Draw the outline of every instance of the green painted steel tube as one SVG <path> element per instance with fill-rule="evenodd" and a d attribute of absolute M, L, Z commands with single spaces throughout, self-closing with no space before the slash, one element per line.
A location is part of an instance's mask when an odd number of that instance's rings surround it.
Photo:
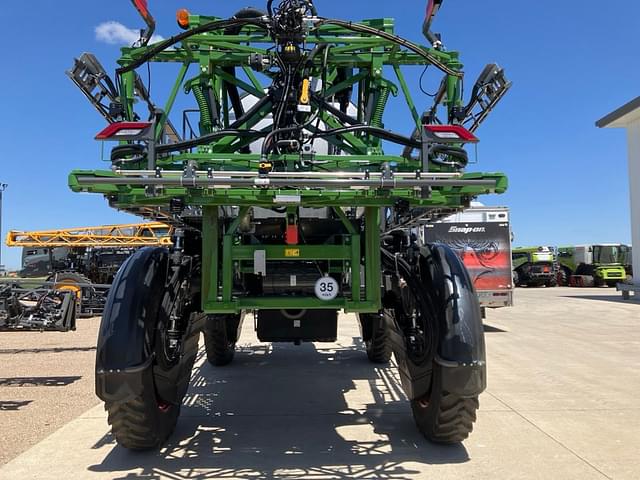
<path fill-rule="evenodd" d="M 218 293 L 218 234 L 219 230 L 218 213 L 218 206 L 213 207 L 209 206 L 203 208 L 202 231 L 202 307 L 217 301 Z"/>
<path fill-rule="evenodd" d="M 380 208 L 368 207 L 365 210 L 365 278 L 366 300 L 377 305 L 381 309 L 381 294 L 380 290 L 381 282 L 381 273 L 380 268 L 381 264 L 380 239 Z"/>

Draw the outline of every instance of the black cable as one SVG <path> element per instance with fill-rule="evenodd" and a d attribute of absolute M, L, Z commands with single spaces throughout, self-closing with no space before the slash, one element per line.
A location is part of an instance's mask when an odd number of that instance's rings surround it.
<path fill-rule="evenodd" d="M 422 73 L 419 80 L 419 87 L 423 94 L 427 95 L 427 96 L 432 98 L 436 96 L 437 92 L 433 94 L 427 92 L 423 87 L 423 80 L 424 76 L 428 69 L 429 65 L 426 65 L 425 68 Z"/>
<path fill-rule="evenodd" d="M 200 145 L 207 144 L 216 139 L 227 136 L 248 137 L 255 137 L 256 139 L 266 135 L 266 133 L 254 130 L 226 129 L 210 133 L 194 139 L 172 144 L 160 145 L 156 147 L 156 153 L 159 154 L 185 150 L 187 150 Z"/>
<path fill-rule="evenodd" d="M 396 35 L 391 34 L 375 28 L 360 24 L 333 19 L 321 18 L 318 27 L 322 25 L 336 25 L 360 33 L 364 33 L 376 35 L 406 48 L 421 56 L 445 73 L 452 76 L 463 77 L 465 73 L 454 70 L 447 66 L 434 56 L 418 45 L 410 41 Z"/>
<path fill-rule="evenodd" d="M 366 132 L 384 140 L 403 145 L 407 145 L 416 148 L 420 147 L 421 143 L 418 141 L 390 131 L 388 131 L 382 128 L 365 125 L 354 125 L 352 126 L 339 128 L 330 130 L 322 131 L 315 135 L 320 138 L 354 132 Z"/>
<path fill-rule="evenodd" d="M 229 27 L 252 25 L 268 30 L 269 25 L 264 22 L 260 19 L 254 18 L 247 18 L 245 19 L 236 19 L 220 20 L 209 22 L 174 36 L 157 44 L 149 49 L 137 59 L 125 66 L 119 68 L 115 71 L 119 75 L 132 71 L 151 59 L 159 53 L 173 46 L 177 43 L 193 36 L 211 31 L 225 29 Z"/>

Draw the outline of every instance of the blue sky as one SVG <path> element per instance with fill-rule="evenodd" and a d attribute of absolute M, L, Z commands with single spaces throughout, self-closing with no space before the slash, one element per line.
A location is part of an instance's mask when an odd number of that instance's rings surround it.
<path fill-rule="evenodd" d="M 447 0 L 435 25 L 448 49 L 461 51 L 467 74 L 467 92 L 485 63 L 496 62 L 503 66 L 515 86 L 480 130 L 479 164 L 473 169 L 506 172 L 512 185 L 508 194 L 483 198 L 488 205 L 506 205 L 512 208 L 513 229 L 517 244 L 563 244 L 597 242 L 630 242 L 625 131 L 595 129 L 594 121 L 640 94 L 637 32 L 640 28 L 640 2 L 625 0 L 605 4 L 595 0 L 582 0 L 521 2 L 510 0 Z M 5 44 L 0 82 L 0 138 L 2 149 L 0 181 L 9 184 L 4 203 L 3 230 L 57 228 L 135 221 L 133 217 L 111 210 L 100 196 L 74 194 L 67 189 L 67 173 L 74 168 L 105 168 L 109 165 L 100 162 L 100 145 L 92 137 L 106 124 L 63 73 L 71 66 L 73 57 L 85 51 L 94 52 L 111 73 L 120 49 L 96 38 L 96 26 L 112 20 L 132 29 L 143 26 L 128 0 L 104 2 L 34 0 L 27 3 L 5 2 L 2 13 Z M 316 0 L 320 15 L 355 20 L 374 17 L 396 17 L 397 33 L 420 42 L 425 0 L 405 0 L 398 2 Z M 166 37 L 176 32 L 175 10 L 182 7 L 200 13 L 227 17 L 249 4 L 247 0 L 218 2 L 211 0 L 177 2 L 150 0 L 151 9 L 158 22 L 158 33 Z M 389 110 L 384 122 L 388 128 L 408 133 L 411 121 L 400 105 Z M 2 262 L 13 268 L 19 266 L 20 251 L 3 246 Z M 162 72 L 156 72 L 156 94 L 163 86 Z M 417 96 L 419 108 L 427 107 L 427 97 Z M 436 85 L 433 77 L 426 84 Z"/>

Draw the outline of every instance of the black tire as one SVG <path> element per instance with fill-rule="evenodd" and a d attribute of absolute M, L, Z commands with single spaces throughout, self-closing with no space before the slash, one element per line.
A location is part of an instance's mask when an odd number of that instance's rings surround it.
<path fill-rule="evenodd" d="M 210 316 L 204 329 L 205 348 L 208 362 L 217 367 L 226 366 L 232 363 L 235 355 L 235 351 L 236 343 L 229 338 L 226 319 L 222 316 L 216 317 Z"/>
<path fill-rule="evenodd" d="M 464 441 L 473 430 L 473 425 L 476 420 L 476 413 L 479 407 L 479 401 L 478 396 L 465 398 L 442 391 L 438 366 L 436 365 L 434 371 L 434 377 L 432 391 L 428 396 L 412 401 L 411 405 L 414 418 L 420 432 L 429 440 L 435 443 L 448 444 L 455 444 Z"/>
<path fill-rule="evenodd" d="M 109 294 L 101 328 L 101 335 L 111 326 L 119 326 L 123 330 L 135 320 L 135 325 L 144 325 L 141 342 L 130 345 L 130 349 L 142 351 L 133 352 L 136 358 L 146 358 L 145 366 L 133 371 L 142 371 L 136 379 L 134 393 L 126 396 L 124 400 L 105 401 L 105 408 L 108 413 L 108 420 L 118 444 L 125 448 L 133 450 L 146 450 L 159 448 L 174 431 L 180 411 L 180 406 L 190 380 L 191 372 L 198 348 L 199 329 L 193 327 L 194 315 L 184 310 L 174 310 L 180 300 L 175 285 L 166 286 L 167 271 L 166 253 L 156 265 L 160 267 L 154 270 L 149 267 L 149 257 L 143 249 L 126 261 L 116 278 Z M 179 347 L 172 351 L 167 347 L 169 338 L 167 327 L 175 311 L 181 311 L 183 324 L 188 325 L 179 342 Z M 127 378 L 114 380 L 127 385 Z M 100 362 L 110 360 L 100 357 Z M 145 278 L 146 284 L 139 283 Z M 99 346 L 104 342 L 99 338 Z"/>
<path fill-rule="evenodd" d="M 392 353 L 392 346 L 388 329 L 385 322 L 381 321 L 382 325 L 372 332 L 372 338 L 365 342 L 366 353 L 370 361 L 377 364 L 386 364 L 390 361 Z"/>
<path fill-rule="evenodd" d="M 557 273 L 556 278 L 556 285 L 559 286 L 567 286 L 569 285 L 569 281 L 570 275 L 565 268 L 560 268 Z"/>
<path fill-rule="evenodd" d="M 519 272 L 516 269 L 513 273 L 513 277 L 514 287 L 518 287 L 522 286 Z"/>
<path fill-rule="evenodd" d="M 144 390 L 141 396 L 121 404 L 106 404 L 105 407 L 108 412 L 108 422 L 112 428 L 112 432 L 118 444 L 125 448 L 133 450 L 146 450 L 159 448 L 174 431 L 180 411 L 180 406 L 161 402 L 157 397 L 155 390 L 151 387 Z"/>

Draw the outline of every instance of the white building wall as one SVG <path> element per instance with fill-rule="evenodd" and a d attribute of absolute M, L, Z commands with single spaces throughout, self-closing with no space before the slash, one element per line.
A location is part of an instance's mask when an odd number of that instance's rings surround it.
<path fill-rule="evenodd" d="M 627 125 L 629 160 L 628 158 L 629 169 L 630 195 L 631 223 L 632 235 L 633 259 L 634 283 L 640 286 L 640 118 Z"/>

